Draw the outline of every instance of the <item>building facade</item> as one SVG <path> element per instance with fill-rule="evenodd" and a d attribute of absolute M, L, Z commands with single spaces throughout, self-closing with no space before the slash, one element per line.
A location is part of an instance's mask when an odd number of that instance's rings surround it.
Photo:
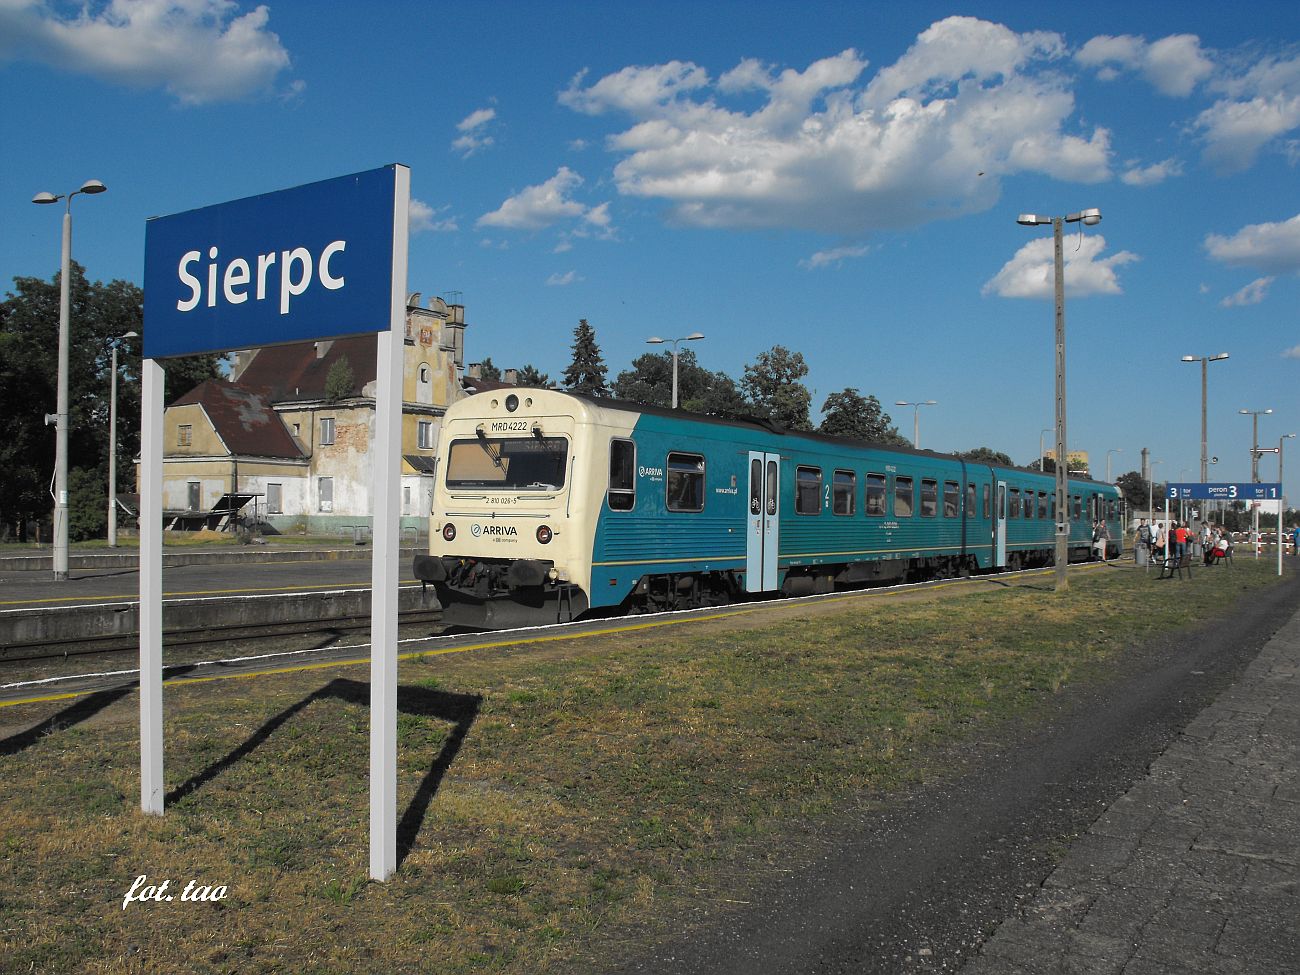
<path fill-rule="evenodd" d="M 371 496 L 371 445 L 375 414 L 376 338 L 369 335 L 238 351 L 229 380 L 207 380 L 167 407 L 164 419 L 164 510 L 172 514 L 209 512 L 226 493 L 253 495 L 243 514 L 278 531 L 333 534 L 369 528 L 373 504 Z M 435 297 L 422 307 L 418 292 L 408 299 L 403 378 L 401 510 L 404 533 L 423 532 L 431 503 L 433 467 L 443 415 L 450 404 L 463 396 L 464 308 Z"/>

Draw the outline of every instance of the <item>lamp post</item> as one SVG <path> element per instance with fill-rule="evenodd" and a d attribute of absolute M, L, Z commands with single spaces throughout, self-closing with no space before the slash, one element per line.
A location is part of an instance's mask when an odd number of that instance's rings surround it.
<path fill-rule="evenodd" d="M 1221 353 L 1216 355 L 1199 357 L 1187 355 L 1180 357 L 1183 362 L 1201 362 L 1202 395 L 1201 430 L 1200 483 L 1206 483 L 1208 478 L 1207 416 L 1207 385 L 1208 363 L 1212 361 L 1221 361 L 1229 358 L 1229 353 Z"/>
<path fill-rule="evenodd" d="M 1055 588 L 1059 593 L 1068 589 L 1068 569 L 1069 521 L 1067 513 L 1068 466 L 1066 448 L 1066 370 L 1065 347 L 1063 231 L 1064 223 L 1082 223 L 1088 226 L 1096 225 L 1102 219 L 1099 209 L 1091 208 L 1063 217 L 1051 217 L 1032 214 L 1022 214 L 1016 219 L 1019 224 L 1025 226 L 1051 225 L 1053 229 L 1054 251 L 1055 340 L 1055 408 L 1056 458 L 1055 471 L 1056 503 Z"/>
<path fill-rule="evenodd" d="M 914 448 L 919 449 L 919 408 L 922 406 L 937 405 L 937 401 L 932 400 L 922 401 L 905 401 L 899 400 L 894 403 L 898 406 L 910 406 L 914 408 L 914 431 L 913 444 Z"/>
<path fill-rule="evenodd" d="M 110 421 L 109 425 L 110 433 L 108 464 L 108 491 L 107 530 L 108 546 L 112 548 L 117 546 L 117 512 L 116 463 L 117 376 L 118 372 L 117 356 L 119 344 L 126 339 L 138 337 L 138 332 L 129 331 L 111 340 Z"/>
<path fill-rule="evenodd" d="M 1123 452 L 1123 448 L 1115 448 L 1107 451 L 1106 460 L 1106 479 L 1107 483 L 1114 483 L 1111 474 L 1111 465 L 1110 456 L 1111 454 Z"/>
<path fill-rule="evenodd" d="M 68 393 L 70 296 L 71 234 L 71 203 L 74 196 L 80 194 L 92 195 L 105 192 L 106 188 L 99 180 L 88 180 L 77 190 L 65 195 L 56 195 L 46 192 L 38 193 L 31 202 L 38 204 L 51 204 L 66 200 L 62 229 L 57 387 L 56 414 L 46 414 L 46 424 L 53 422 L 56 428 L 55 488 L 53 572 L 55 581 L 66 581 L 68 577 L 68 424 L 69 416 Z"/>
<path fill-rule="evenodd" d="M 1251 477 L 1251 483 L 1259 483 L 1258 466 L 1260 454 L 1258 444 L 1258 415 L 1270 415 L 1274 410 L 1269 409 L 1254 411 L 1240 408 L 1239 413 L 1243 415 L 1250 415 L 1252 419 Z M 1256 559 L 1259 555 L 1258 520 L 1258 506 L 1252 503 L 1252 544 L 1255 549 Z"/>
<path fill-rule="evenodd" d="M 672 343 L 672 397 L 671 404 L 674 411 L 678 406 L 678 347 L 680 342 L 698 340 L 706 337 L 698 331 L 687 336 L 673 339 L 666 339 L 658 337 L 652 337 L 646 340 L 646 344 L 659 344 Z"/>
<path fill-rule="evenodd" d="M 1278 448 L 1278 476 L 1280 495 L 1278 502 L 1277 563 L 1279 578 L 1282 574 L 1283 566 L 1282 554 L 1284 546 L 1283 541 L 1285 498 L 1285 491 L 1283 487 L 1283 449 L 1285 440 L 1296 438 L 1295 432 L 1280 436 Z M 1296 554 L 1300 556 L 1300 548 Z"/>

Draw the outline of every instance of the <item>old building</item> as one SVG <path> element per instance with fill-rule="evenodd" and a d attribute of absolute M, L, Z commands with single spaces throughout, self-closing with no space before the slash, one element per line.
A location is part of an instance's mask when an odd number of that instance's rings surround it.
<path fill-rule="evenodd" d="M 208 380 L 167 407 L 164 422 L 164 510 L 175 513 L 208 511 L 228 492 L 254 495 L 246 513 L 283 532 L 333 533 L 369 525 L 372 508 L 370 447 L 375 411 L 376 339 L 370 335 L 326 341 L 298 343 L 237 352 L 229 380 Z M 430 503 L 432 474 L 441 418 L 450 404 L 463 395 L 464 308 L 435 298 L 422 308 L 418 292 L 408 300 L 403 383 L 402 510 L 404 532 L 422 531 Z"/>

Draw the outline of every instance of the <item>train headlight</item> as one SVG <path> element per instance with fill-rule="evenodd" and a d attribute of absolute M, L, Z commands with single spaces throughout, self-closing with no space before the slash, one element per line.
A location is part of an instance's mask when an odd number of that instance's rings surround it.
<path fill-rule="evenodd" d="M 514 394 L 507 395 L 505 402 L 505 406 L 508 412 L 514 412 L 518 409 L 519 403 L 518 397 Z"/>
<path fill-rule="evenodd" d="M 441 534 L 445 541 L 450 542 L 454 541 L 457 533 L 454 524 L 448 522 L 443 526 Z"/>
<path fill-rule="evenodd" d="M 544 545 L 549 543 L 553 537 L 553 533 L 549 526 L 543 524 L 538 527 L 536 531 L 536 537 L 538 542 Z"/>

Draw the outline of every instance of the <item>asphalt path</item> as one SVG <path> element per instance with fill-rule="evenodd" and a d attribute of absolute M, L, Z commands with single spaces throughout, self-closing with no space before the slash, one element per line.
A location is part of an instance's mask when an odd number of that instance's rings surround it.
<path fill-rule="evenodd" d="M 791 837 L 791 872 L 741 905 L 702 902 L 689 922 L 690 933 L 612 970 L 661 975 L 818 975 L 959 970 L 995 928 L 1039 888 L 1070 844 L 1139 779 L 1192 719 L 1238 678 L 1275 631 L 1294 613 L 1300 594 L 1300 577 L 1293 572 L 1285 582 L 1261 593 L 1236 617 L 1149 643 L 1131 652 L 1106 683 L 1066 689 L 1047 720 L 1010 726 L 994 740 L 963 745 L 951 755 L 959 770 L 942 781 L 818 827 L 814 833 Z M 774 849 L 769 860 L 781 863 L 785 851 Z"/>

